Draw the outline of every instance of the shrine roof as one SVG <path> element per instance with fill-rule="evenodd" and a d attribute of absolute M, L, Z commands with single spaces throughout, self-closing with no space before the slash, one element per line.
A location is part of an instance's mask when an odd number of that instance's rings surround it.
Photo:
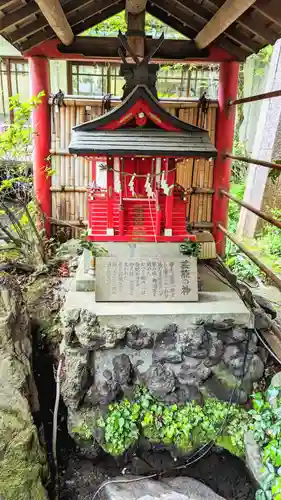
<path fill-rule="evenodd" d="M 216 148 L 211 143 L 207 132 L 199 129 L 195 132 L 182 131 L 180 132 L 172 132 L 161 129 L 155 129 L 123 128 L 116 130 L 98 130 L 90 132 L 84 131 L 74 131 L 69 148 L 70 153 L 75 154 L 90 155 L 95 154 L 100 155 L 104 154 L 117 155 L 142 155 L 196 157 L 214 158 L 217 154 Z"/>
<path fill-rule="evenodd" d="M 119 106 L 115 107 L 107 113 L 88 122 L 86 122 L 73 128 L 73 131 L 80 131 L 87 132 L 97 130 L 106 127 L 110 124 L 126 118 L 126 115 L 135 104 L 139 101 L 145 101 L 154 113 L 160 118 L 162 122 L 168 123 L 173 127 L 180 130 L 192 132 L 195 131 L 202 130 L 195 126 L 187 123 L 174 116 L 165 109 L 153 95 L 146 85 L 137 85 L 127 97 L 123 100 Z"/>
<path fill-rule="evenodd" d="M 208 131 L 187 123 L 175 117 L 165 110 L 145 85 L 137 85 L 133 90 L 123 101 L 119 107 L 115 108 L 106 114 L 91 121 L 74 127 L 69 148 L 70 153 L 75 154 L 147 155 L 192 157 L 196 156 L 209 158 L 216 156 L 216 150 L 211 142 Z M 140 111 L 144 111 L 145 119 L 144 126 L 137 126 L 137 119 Z"/>

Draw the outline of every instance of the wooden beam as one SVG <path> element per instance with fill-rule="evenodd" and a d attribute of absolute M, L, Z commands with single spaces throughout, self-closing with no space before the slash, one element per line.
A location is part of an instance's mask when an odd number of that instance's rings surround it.
<path fill-rule="evenodd" d="M 101 22 L 107 18 L 119 12 L 125 7 L 125 0 L 117 0 L 114 4 L 111 0 L 96 0 L 90 2 L 90 7 L 88 2 L 84 2 L 85 8 L 84 10 L 80 5 L 76 3 L 78 11 L 78 15 L 74 9 L 67 17 L 72 27 L 74 35 L 79 34 L 89 28 Z M 24 52 L 44 41 L 50 40 L 55 37 L 54 31 L 49 27 L 32 36 L 25 42 L 20 45 L 20 49 Z"/>
<path fill-rule="evenodd" d="M 8 7 L 16 1 L 17 0 L 0 0 L 0 8 L 3 9 Z"/>
<path fill-rule="evenodd" d="M 59 0 L 36 0 L 37 5 L 39 6 L 42 13 L 45 17 L 53 30 L 58 37 L 65 45 L 69 45 L 73 42 L 74 38 L 74 34 L 68 21 L 63 10 Z"/>
<path fill-rule="evenodd" d="M 178 31 L 189 38 L 194 39 L 197 34 L 196 30 L 193 29 L 193 27 L 188 25 L 186 21 L 186 17 L 181 16 L 181 21 L 177 18 L 170 14 L 166 12 L 153 2 L 153 5 L 149 3 L 147 5 L 147 11 L 152 15 L 160 20 L 169 26 Z M 218 45 L 234 56 L 235 59 L 242 61 L 250 54 L 242 48 L 225 37 L 224 37 L 219 41 Z M 191 22 L 188 24 L 192 24 Z"/>
<path fill-rule="evenodd" d="M 19 28 L 9 35 L 9 40 L 13 43 L 17 43 L 29 36 L 31 36 L 37 32 L 48 26 L 48 22 L 45 17 L 41 14 L 39 14 L 36 20 L 26 25 L 22 28 Z M 63 4 L 64 14 L 69 18 L 70 14 L 87 6 L 94 1 L 92 0 L 80 0 L 80 2 L 76 0 L 69 0 Z"/>
<path fill-rule="evenodd" d="M 206 47 L 210 44 L 221 34 L 234 22 L 256 1 L 254 0 L 226 0 L 222 6 L 215 14 L 202 30 L 198 34 L 195 38 L 195 41 L 198 47 L 202 49 Z"/>
<path fill-rule="evenodd" d="M 126 12 L 130 13 L 135 15 L 140 13 L 145 10 L 147 2 L 147 0 L 126 0 Z"/>
<path fill-rule="evenodd" d="M 270 0 L 266 2 L 263 0 L 256 0 L 256 2 L 253 6 L 255 10 L 256 10 L 272 22 L 281 26 L 281 18 L 280 1 L 278 0 Z"/>
<path fill-rule="evenodd" d="M 40 10 L 38 6 L 35 4 L 28 4 L 23 7 L 22 7 L 10 14 L 6 15 L 1 19 L 0 20 L 0 33 L 1 33 L 7 29 L 19 23 L 24 21 L 29 17 L 34 14 L 36 14 Z"/>
<path fill-rule="evenodd" d="M 63 54 L 79 54 L 88 57 L 118 58 L 118 39 L 114 37 L 77 37 L 70 46 L 59 45 L 58 50 Z M 196 46 L 192 40 L 164 40 L 162 44 L 154 55 L 154 59 L 180 60 L 189 59 L 208 59 L 209 55 L 209 50 L 205 49 L 201 51 Z M 145 39 L 145 56 L 149 53 L 155 45 L 156 40 L 149 38 Z"/>
<path fill-rule="evenodd" d="M 200 6 L 198 6 L 193 3 L 194 12 L 191 13 L 191 9 L 187 9 L 185 5 L 181 4 L 178 0 L 176 0 L 176 4 L 171 8 L 170 0 L 153 0 L 154 4 L 164 11 L 168 14 L 172 13 L 171 15 L 181 22 L 188 25 L 188 26 L 196 31 L 196 33 L 200 32 L 203 28 L 205 23 L 209 21 L 211 17 L 209 12 L 205 9 Z M 248 52 L 254 52 L 259 51 L 260 45 L 250 38 L 252 36 L 246 37 L 243 33 L 233 26 L 229 28 L 225 34 L 229 38 L 234 41 L 239 43 Z M 196 12 L 198 9 L 200 13 L 200 16 L 196 16 Z"/>
<path fill-rule="evenodd" d="M 273 43 L 276 39 L 277 35 L 276 31 L 272 30 L 268 25 L 267 17 L 265 18 L 256 10 L 256 6 L 257 0 L 255 4 L 253 4 L 253 9 L 249 10 L 244 14 L 237 19 L 237 25 L 245 28 L 255 35 L 262 39 L 268 43 Z M 206 7 L 208 8 L 208 13 L 216 14 L 215 13 L 219 7 L 220 8 L 222 4 L 221 0 L 205 0 Z"/>

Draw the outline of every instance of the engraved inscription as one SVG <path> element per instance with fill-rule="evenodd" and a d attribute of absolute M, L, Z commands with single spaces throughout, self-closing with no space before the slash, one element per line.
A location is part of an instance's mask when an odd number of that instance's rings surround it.
<path fill-rule="evenodd" d="M 129 259 L 125 260 L 107 257 L 97 258 L 96 267 L 96 301 L 113 301 L 117 302 L 124 301 L 141 301 L 145 302 L 156 301 L 174 302 L 185 301 L 198 301 L 197 267 L 197 260 L 192 257 L 181 257 L 170 259 L 164 257 L 160 258 Z"/>

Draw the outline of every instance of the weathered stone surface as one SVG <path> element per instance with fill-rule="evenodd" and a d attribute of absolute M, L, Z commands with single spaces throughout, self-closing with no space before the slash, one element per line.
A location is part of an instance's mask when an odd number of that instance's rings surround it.
<path fill-rule="evenodd" d="M 67 406 L 73 408 L 78 408 L 80 402 L 87 390 L 90 382 L 93 376 L 91 372 L 91 353 L 86 350 L 81 348 L 79 349 L 66 346 L 64 353 L 63 378 L 61 388 L 62 395 Z"/>
<path fill-rule="evenodd" d="M 95 373 L 94 384 L 91 389 L 91 400 L 94 405 L 99 404 L 105 405 L 108 404 L 116 398 L 120 391 L 120 386 L 115 378 L 113 373 L 109 370 L 104 370 L 104 372 Z"/>
<path fill-rule="evenodd" d="M 126 354 L 120 354 L 122 355 L 115 356 L 113 359 L 113 363 L 115 379 L 117 382 L 121 387 L 126 386 L 130 383 L 131 383 L 133 372 L 132 367 L 129 356 Z"/>
<path fill-rule="evenodd" d="M 204 364 L 200 359 L 194 358 L 186 358 L 184 362 L 182 363 L 180 372 L 178 373 L 177 378 L 180 384 L 193 385 L 199 385 L 201 381 L 207 379 L 211 372 L 210 368 L 204 365 Z M 200 363 L 196 363 L 197 360 Z"/>
<path fill-rule="evenodd" d="M 120 478 L 120 483 L 114 482 L 105 485 L 100 495 L 102 500 L 130 500 L 134 499 L 137 500 L 223 500 L 223 499 L 202 483 L 194 479 L 185 477 L 155 481 L 144 478 L 140 481 L 140 480 L 124 483 L 124 477 Z M 138 476 L 133 476 L 134 479 L 138 479 Z M 128 479 L 133 478 L 128 475 Z M 117 477 L 115 481 L 119 481 Z"/>
<path fill-rule="evenodd" d="M 173 372 L 170 367 L 166 365 L 162 365 L 161 363 L 153 363 L 149 369 L 146 373 L 145 378 L 146 384 L 149 390 L 153 395 L 161 398 L 162 397 L 174 391 L 175 389 L 175 377 Z"/>
<path fill-rule="evenodd" d="M 82 253 L 83 251 L 80 244 L 79 240 L 75 239 L 71 239 L 60 245 L 56 253 L 57 258 L 60 260 L 65 261 L 70 259 Z"/>
<path fill-rule="evenodd" d="M 245 328 L 239 325 L 218 332 L 219 339 L 223 341 L 224 344 L 228 345 L 237 344 L 237 343 L 245 341 L 247 337 L 246 330 Z"/>
<path fill-rule="evenodd" d="M 26 398 L 21 395 L 21 392 L 1 378 L 0 392 L 0 497 L 6 500 L 24 499 L 25 500 L 47 500 L 47 495 L 42 483 L 42 481 L 47 479 L 47 464 L 46 457 L 42 450 L 38 439 L 37 430 L 33 422 L 29 407 Z"/>
<path fill-rule="evenodd" d="M 207 334 L 203 325 L 199 325 L 196 329 L 189 329 L 185 331 L 181 335 L 181 340 L 183 343 L 183 354 L 187 356 L 191 356 L 197 358 L 205 358 L 208 356 L 209 346 L 208 338 Z"/>
<path fill-rule="evenodd" d="M 270 315 L 272 319 L 275 319 L 277 316 L 277 312 L 275 308 L 273 306 L 271 302 L 270 302 L 265 298 L 259 295 L 253 295 L 253 297 L 261 308 L 268 314 Z"/>
<path fill-rule="evenodd" d="M 25 305 L 17 283 L 7 275 L 1 275 L 0 280 L 0 472 L 0 497 L 6 500 L 22 499 L 27 500 L 48 500 L 42 481 L 46 479 L 47 467 L 46 457 L 41 448 L 38 438 L 36 428 L 33 423 L 31 411 L 36 413 L 39 409 L 37 393 L 32 373 L 32 351 L 29 321 Z"/>
<path fill-rule="evenodd" d="M 243 404 L 247 401 L 247 396 L 243 388 L 241 388 L 241 383 L 240 379 L 234 376 L 223 362 L 221 362 L 212 368 L 213 374 L 200 388 L 200 390 L 204 396 L 209 396 L 216 397 L 221 400 L 225 401 L 229 400 L 231 396 L 233 401 Z"/>
<path fill-rule="evenodd" d="M 261 451 L 256 441 L 255 441 L 253 433 L 249 431 L 245 433 L 244 441 L 245 443 L 245 454 L 246 464 L 255 482 L 258 487 L 263 483 L 266 477 L 267 473 L 264 469 L 264 465 L 262 461 Z"/>
<path fill-rule="evenodd" d="M 222 401 L 227 402 L 231 400 L 236 403 L 243 404 L 247 402 L 247 396 L 243 389 L 240 389 L 239 383 L 233 388 L 229 387 L 220 380 L 214 375 L 208 379 L 200 388 L 201 391 L 205 397 L 214 397 Z"/>
<path fill-rule="evenodd" d="M 126 330 L 126 343 L 130 348 L 137 349 L 150 348 L 153 346 L 154 336 L 153 332 L 147 329 L 143 329 L 139 327 L 136 325 L 132 325 L 131 327 Z"/>
<path fill-rule="evenodd" d="M 154 344 L 153 359 L 156 361 L 168 362 L 173 363 L 180 363 L 182 360 L 182 354 L 180 346 L 178 342 L 177 335 L 177 325 L 173 324 L 167 326 L 167 328 L 157 334 L 155 340 Z"/>
<path fill-rule="evenodd" d="M 199 403 L 203 402 L 202 401 L 202 396 L 197 386 L 187 385 L 179 385 L 176 390 L 175 393 L 177 397 L 177 402 L 181 404 L 184 404 L 189 401 L 195 401 Z"/>
<path fill-rule="evenodd" d="M 246 373 L 244 378 L 247 382 L 248 380 L 253 382 L 258 380 L 262 377 L 264 370 L 264 365 L 262 361 L 258 355 L 254 354 L 250 359 L 246 367 Z"/>
<path fill-rule="evenodd" d="M 100 348 L 109 349 L 115 347 L 120 340 L 124 338 L 126 333 L 125 329 L 115 328 L 110 326 L 101 328 L 97 316 L 89 310 L 83 309 L 71 309 L 63 311 L 62 315 L 62 319 L 67 335 L 68 340 L 71 336 L 71 333 L 76 337 L 81 345 L 90 349 L 102 349 Z M 70 333 L 69 327 L 73 328 Z"/>

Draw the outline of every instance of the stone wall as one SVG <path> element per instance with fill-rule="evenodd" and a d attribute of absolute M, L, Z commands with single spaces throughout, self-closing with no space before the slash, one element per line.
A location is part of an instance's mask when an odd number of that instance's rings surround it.
<path fill-rule="evenodd" d="M 48 469 L 46 455 L 39 441 L 36 427 L 33 422 L 32 414 L 36 413 L 39 409 L 37 393 L 32 371 L 32 345 L 29 318 L 24 301 L 17 282 L 1 272 L 0 281 L 0 472 L 0 498 L 7 500 L 21 499 L 28 500 L 47 500 L 47 495 L 42 483 L 48 476 Z"/>
<path fill-rule="evenodd" d="M 74 438 L 73 428 L 86 417 L 94 414 L 97 409 L 125 396 L 130 399 L 136 385 L 145 385 L 152 394 L 168 404 L 173 403 L 182 404 L 194 400 L 199 402 L 208 396 L 228 401 L 232 394 L 233 402 L 245 403 L 252 390 L 252 383 L 262 377 L 264 366 L 257 349 L 257 340 L 254 332 L 240 325 L 235 325 L 232 320 L 226 320 L 220 323 L 206 324 L 195 324 L 181 331 L 176 324 L 167 325 L 162 331 L 153 331 L 135 324 L 125 328 L 101 327 L 98 318 L 88 310 L 72 309 L 63 312 L 64 338 L 64 377 L 62 385 L 62 394 L 69 411 L 69 430 Z M 244 372 L 243 384 L 239 382 Z"/>

